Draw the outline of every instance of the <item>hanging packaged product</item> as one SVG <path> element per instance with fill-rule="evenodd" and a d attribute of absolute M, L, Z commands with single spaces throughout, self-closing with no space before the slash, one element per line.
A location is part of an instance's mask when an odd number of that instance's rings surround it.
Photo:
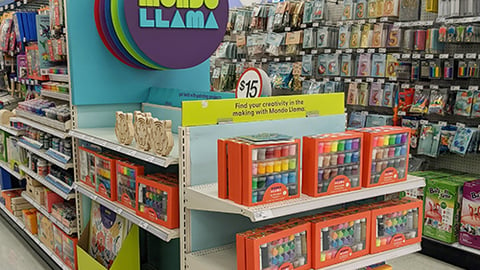
<path fill-rule="evenodd" d="M 269 134 L 268 133 L 249 136 L 244 136 L 231 139 L 218 140 L 219 198 L 227 198 L 239 204 L 250 206 L 269 203 L 299 197 L 300 178 L 299 169 L 299 154 L 300 140 L 288 136 L 277 134 Z"/>
<path fill-rule="evenodd" d="M 441 132 L 442 127 L 440 125 L 430 124 L 424 124 L 422 126 L 419 138 L 417 154 L 422 155 L 433 157 L 438 157 L 440 144 Z"/>
<path fill-rule="evenodd" d="M 465 128 L 461 127 L 457 131 L 453 140 L 450 146 L 450 151 L 457 154 L 464 155 L 468 152 L 470 152 L 470 146 L 472 139 L 474 136 L 478 131 L 478 129 L 469 128 Z"/>
<path fill-rule="evenodd" d="M 322 196 L 350 191 L 360 189 L 362 162 L 361 156 L 362 150 L 362 134 L 349 132 L 335 133 L 304 137 L 303 140 L 303 181 L 302 192 L 312 197 Z"/>
<path fill-rule="evenodd" d="M 326 0 L 315 0 L 313 4 L 313 12 L 312 19 L 315 23 L 316 22 L 327 20 L 328 16 L 327 15 L 328 9 L 327 5 Z"/>
<path fill-rule="evenodd" d="M 421 200 L 403 198 L 405 199 L 389 201 L 383 205 L 375 206 L 371 211 L 372 226 L 371 229 L 371 246 L 370 253 L 377 253 L 421 242 L 422 232 L 422 217 L 423 209 Z"/>
<path fill-rule="evenodd" d="M 470 117 L 472 111 L 473 95 L 473 91 L 463 90 L 457 92 L 455 104 L 454 109 L 454 114 L 457 115 Z"/>
<path fill-rule="evenodd" d="M 354 19 L 354 9 L 355 5 L 353 1 L 354 0 L 345 0 L 343 4 L 344 4 L 342 16 L 342 20 L 350 20 Z"/>
<path fill-rule="evenodd" d="M 366 113 L 357 111 L 351 113 L 349 118 L 348 127 L 349 129 L 353 129 L 364 128 L 365 126 L 366 117 Z"/>
<path fill-rule="evenodd" d="M 377 82 L 373 82 L 375 83 L 371 83 L 370 96 L 369 101 L 369 105 L 372 106 L 382 106 L 383 92 L 382 84 Z"/>
<path fill-rule="evenodd" d="M 400 0 L 399 9 L 399 20 L 402 21 L 416 21 L 420 19 L 420 1 L 412 0 Z"/>
<path fill-rule="evenodd" d="M 386 54 L 384 54 L 374 53 L 372 56 L 372 65 L 371 76 L 374 77 L 385 77 L 386 59 Z"/>
<path fill-rule="evenodd" d="M 428 90 L 418 89 L 416 89 L 412 105 L 410 109 L 410 113 L 415 113 L 424 114 L 428 112 L 428 105 L 430 94 Z"/>
<path fill-rule="evenodd" d="M 302 58 L 302 70 L 301 75 L 310 77 L 314 75 L 314 65 L 313 55 L 303 55 Z"/>
<path fill-rule="evenodd" d="M 361 82 L 363 83 L 358 83 L 358 104 L 356 105 L 364 106 L 368 106 L 369 98 L 369 84 L 365 82 Z"/>
<path fill-rule="evenodd" d="M 394 104 L 395 94 L 397 90 L 396 89 L 398 85 L 399 84 L 393 83 L 387 83 L 382 87 L 384 87 L 383 94 L 382 105 L 380 106 L 392 108 Z"/>
<path fill-rule="evenodd" d="M 352 56 L 353 58 L 352 54 L 342 54 L 341 57 L 341 74 L 339 74 L 343 77 L 348 77 L 352 76 L 353 72 L 354 59 L 353 61 Z"/>
<path fill-rule="evenodd" d="M 348 49 L 350 44 L 351 36 L 350 38 L 351 29 L 350 31 L 351 26 L 349 25 L 343 25 L 339 28 L 338 47 L 340 49 Z"/>
<path fill-rule="evenodd" d="M 359 104 L 359 96 L 358 83 L 354 82 L 353 82 L 349 84 L 348 89 L 347 99 L 346 103 L 349 105 L 355 105 Z"/>
<path fill-rule="evenodd" d="M 358 59 L 357 74 L 357 76 L 362 77 L 366 77 L 371 75 L 372 61 L 371 63 L 372 58 L 372 54 L 368 53 L 360 54 L 360 55 Z"/>
<path fill-rule="evenodd" d="M 350 38 L 350 44 L 349 48 L 354 49 L 359 48 L 361 41 L 361 29 L 360 25 L 354 24 L 356 25 L 352 25 L 351 29 Z"/>
<path fill-rule="evenodd" d="M 398 127 L 386 126 L 382 127 L 367 128 L 356 130 L 364 134 L 364 141 L 363 156 L 365 160 L 362 176 L 362 186 L 369 187 L 405 181 L 408 173 L 408 163 L 410 139 L 410 129 Z"/>
<path fill-rule="evenodd" d="M 474 91 L 473 95 L 474 95 L 473 99 L 472 110 L 471 116 L 474 118 L 479 118 L 480 116 L 480 91 L 478 90 L 476 91 Z"/>
<path fill-rule="evenodd" d="M 368 7 L 367 0 L 357 0 L 355 7 L 355 19 L 358 20 L 367 18 L 368 12 Z"/>
<path fill-rule="evenodd" d="M 400 48 L 400 46 L 402 42 L 403 34 L 403 30 L 399 27 L 397 27 L 393 25 L 389 25 L 388 35 L 386 44 L 388 48 Z"/>
<path fill-rule="evenodd" d="M 446 91 L 448 90 L 444 89 L 442 90 L 431 90 L 430 97 L 429 107 L 428 110 L 428 114 L 445 115 L 445 109 L 448 96 Z"/>

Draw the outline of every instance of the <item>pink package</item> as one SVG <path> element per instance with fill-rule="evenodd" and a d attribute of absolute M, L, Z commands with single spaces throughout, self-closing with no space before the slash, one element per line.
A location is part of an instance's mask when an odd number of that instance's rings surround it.
<path fill-rule="evenodd" d="M 461 215 L 461 226 L 459 238 L 459 242 L 460 244 L 474 248 L 480 249 L 480 180 L 475 180 L 477 181 L 465 182 L 463 190 L 463 199 Z"/>

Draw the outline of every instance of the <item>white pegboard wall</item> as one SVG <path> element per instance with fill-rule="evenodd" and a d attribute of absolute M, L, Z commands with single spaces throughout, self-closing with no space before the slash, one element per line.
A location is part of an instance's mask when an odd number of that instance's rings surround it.
<path fill-rule="evenodd" d="M 328 14 L 328 21 L 335 23 L 342 20 L 343 10 L 344 4 L 343 6 L 343 1 L 335 1 L 329 0 L 331 1 L 327 2 Z"/>
<path fill-rule="evenodd" d="M 434 21 L 437 19 L 438 15 L 437 13 L 427 12 L 426 9 L 426 4 L 427 0 L 421 0 L 422 2 L 422 6 L 421 10 L 420 19 L 422 21 Z"/>
<path fill-rule="evenodd" d="M 427 159 L 429 163 L 429 169 L 448 169 L 463 172 L 465 173 L 480 174 L 480 154 L 467 154 L 466 156 L 462 156 L 454 154 L 449 154 L 445 155 L 440 155 L 437 159 L 429 158 Z"/>

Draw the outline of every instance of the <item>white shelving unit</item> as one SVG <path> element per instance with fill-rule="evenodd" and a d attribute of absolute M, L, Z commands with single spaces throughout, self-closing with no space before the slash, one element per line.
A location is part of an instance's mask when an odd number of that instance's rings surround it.
<path fill-rule="evenodd" d="M 18 179 L 22 179 L 25 177 L 21 175 L 17 172 L 10 168 L 9 164 L 3 161 L 0 161 L 0 167 L 1 167 L 12 175 Z"/>
<path fill-rule="evenodd" d="M 134 142 L 130 145 L 123 145 L 118 143 L 113 126 L 112 128 L 103 128 L 81 129 L 75 129 L 70 131 L 70 133 L 73 137 L 98 145 L 121 153 L 159 166 L 166 167 L 171 165 L 178 164 L 178 135 L 173 133 L 175 145 L 169 156 L 165 157 L 156 155 L 152 152 L 149 152 L 137 149 Z"/>
<path fill-rule="evenodd" d="M 69 82 L 69 75 L 65 74 L 52 74 L 50 73 L 46 75 L 48 75 L 50 80 L 52 81 L 61 82 Z"/>
<path fill-rule="evenodd" d="M 76 228 L 70 228 L 66 226 L 60 221 L 49 213 L 44 207 L 39 204 L 24 191 L 21 195 L 40 212 L 49 219 L 58 227 L 66 233 L 66 234 L 71 235 L 76 232 Z"/>
<path fill-rule="evenodd" d="M 23 130 L 19 130 L 8 126 L 0 125 L 0 129 L 10 134 L 10 135 L 17 136 L 23 135 L 26 132 Z"/>
<path fill-rule="evenodd" d="M 20 110 L 17 110 L 16 114 L 20 117 L 26 118 L 30 120 L 35 121 L 49 127 L 57 129 L 65 132 L 71 129 L 72 125 L 72 124 L 71 120 L 70 120 L 66 122 L 62 122 L 42 116 L 37 115 L 32 113 Z"/>
<path fill-rule="evenodd" d="M 466 251 L 473 254 L 480 256 L 480 250 L 478 249 L 476 249 L 462 245 L 457 242 L 452 244 L 446 243 L 429 237 L 423 236 L 423 238 L 424 238 L 439 244 L 453 247 L 461 250 Z"/>
<path fill-rule="evenodd" d="M 48 256 L 52 258 L 52 259 L 61 269 L 66 270 L 71 270 L 54 252 L 49 249 L 42 243 L 40 241 L 38 238 L 27 230 L 26 230 L 25 226 L 21 220 L 16 217 L 10 212 L 7 210 L 3 204 L 0 204 L 0 209 L 8 215 L 10 219 L 11 219 L 36 243 Z"/>
<path fill-rule="evenodd" d="M 215 270 L 236 269 L 237 260 L 236 259 L 236 251 L 234 245 L 230 245 L 222 247 L 190 253 L 186 255 L 186 263 L 189 265 L 190 269 L 202 269 Z M 320 268 L 324 270 L 354 270 L 380 262 L 389 260 L 416 252 L 421 251 L 421 245 L 419 243 L 375 254 L 372 254 L 327 267 Z"/>
<path fill-rule="evenodd" d="M 30 146 L 22 142 L 18 142 L 18 145 L 30 152 L 31 152 L 39 156 L 52 163 L 65 170 L 71 168 L 73 168 L 73 164 L 72 162 L 66 163 L 64 163 L 51 156 L 47 154 L 45 150 L 40 150 Z"/>
<path fill-rule="evenodd" d="M 41 93 L 41 95 L 45 97 L 55 98 L 56 99 L 61 100 L 68 101 L 70 100 L 70 96 L 69 93 L 62 93 L 54 91 L 44 90 L 42 88 Z"/>
<path fill-rule="evenodd" d="M 333 195 L 320 197 L 312 197 L 302 194 L 300 198 L 264 205 L 252 207 L 237 204 L 232 201 L 218 198 L 218 187 L 216 183 L 196 186 L 186 188 L 186 193 L 185 206 L 190 209 L 239 214 L 248 217 L 254 222 L 285 216 L 293 214 L 327 207 L 374 197 L 384 194 L 389 194 L 426 186 L 423 178 L 409 175 L 407 181 L 398 183 L 370 188 L 364 188 L 360 190 L 347 193 Z"/>
<path fill-rule="evenodd" d="M 69 137 L 69 133 L 61 131 L 55 128 L 50 127 L 29 119 L 21 117 L 12 117 L 11 121 L 12 120 L 15 120 L 23 123 L 24 124 L 39 130 L 50 134 L 60 138 L 64 139 Z"/>
<path fill-rule="evenodd" d="M 73 193 L 68 193 L 62 190 L 47 180 L 43 177 L 37 174 L 25 166 L 21 165 L 20 169 L 45 186 L 63 198 L 67 200 L 69 200 L 75 198 L 75 194 Z M 73 188 L 69 187 L 65 184 L 57 181 L 59 185 L 61 185 L 67 188 L 71 189 Z"/>
<path fill-rule="evenodd" d="M 156 224 L 136 215 L 134 211 L 118 203 L 109 200 L 97 195 L 92 188 L 89 187 L 82 183 L 76 183 L 76 189 L 77 191 L 122 216 L 134 223 L 140 227 L 156 236 L 161 239 L 167 242 L 171 240 L 179 237 L 179 229 L 169 229 Z"/>

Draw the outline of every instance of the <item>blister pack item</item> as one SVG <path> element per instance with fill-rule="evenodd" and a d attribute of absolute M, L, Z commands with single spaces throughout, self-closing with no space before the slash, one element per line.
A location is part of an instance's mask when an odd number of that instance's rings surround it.
<path fill-rule="evenodd" d="M 313 1 L 305 1 L 304 7 L 303 18 L 303 23 L 308 24 L 313 22 Z"/>
<path fill-rule="evenodd" d="M 410 110 L 411 113 L 417 113 L 424 114 L 428 112 L 429 93 L 427 90 L 417 89 L 415 91 L 414 99 L 411 107 Z"/>
<path fill-rule="evenodd" d="M 385 0 L 384 5 L 384 7 L 383 16 L 388 17 L 398 17 L 399 15 L 399 0 Z"/>
<path fill-rule="evenodd" d="M 363 48 L 368 48 L 372 46 L 373 32 L 373 25 L 369 23 L 367 23 L 363 25 L 361 31 L 361 38 L 360 47 Z"/>
<path fill-rule="evenodd" d="M 367 113 L 363 112 L 359 112 L 357 111 L 351 113 L 349 118 L 348 127 L 351 128 L 355 129 L 357 128 L 361 128 L 365 127 L 365 124 Z"/>
<path fill-rule="evenodd" d="M 350 42 L 350 25 L 343 25 L 339 28 L 338 47 L 340 49 L 345 49 L 349 48 Z"/>
<path fill-rule="evenodd" d="M 456 133 L 458 128 L 455 126 L 450 125 L 442 127 L 441 134 L 439 152 L 442 153 L 446 153 L 450 151 L 450 146 L 451 146 Z"/>
<path fill-rule="evenodd" d="M 399 20 L 402 21 L 416 21 L 420 19 L 420 1 L 416 0 L 400 0 L 399 11 Z"/>
<path fill-rule="evenodd" d="M 463 116 L 467 116 L 467 117 L 471 115 L 473 99 L 473 91 L 463 90 L 457 92 L 455 104 L 454 109 L 454 114 L 457 115 Z"/>
<path fill-rule="evenodd" d="M 393 107 L 394 103 L 394 97 L 396 90 L 397 84 L 393 83 L 385 83 L 384 86 L 383 97 L 382 102 L 382 106 L 385 107 Z"/>
<path fill-rule="evenodd" d="M 317 48 L 329 48 L 330 46 L 330 37 L 329 28 L 327 27 L 321 27 L 317 29 Z"/>
<path fill-rule="evenodd" d="M 324 92 L 323 87 L 324 89 L 324 82 L 319 82 L 312 80 L 306 80 L 302 82 L 303 94 L 317 94 L 322 93 Z"/>
<path fill-rule="evenodd" d="M 306 49 L 310 49 L 316 47 L 316 33 L 313 28 L 308 28 L 304 30 L 303 44 L 303 48 Z"/>
<path fill-rule="evenodd" d="M 313 55 L 303 55 L 302 58 L 302 71 L 301 75 L 304 76 L 313 76 L 314 67 L 313 64 Z"/>
<path fill-rule="evenodd" d="M 358 103 L 359 94 L 358 91 L 358 83 L 354 82 L 353 82 L 349 84 L 349 85 L 347 97 L 347 104 L 352 105 L 357 105 Z"/>
<path fill-rule="evenodd" d="M 473 95 L 474 95 L 473 99 L 472 110 L 471 116 L 475 118 L 479 118 L 480 116 L 480 92 L 478 89 L 476 92 L 475 90 Z"/>
<path fill-rule="evenodd" d="M 459 128 L 456 133 L 451 145 L 450 146 L 450 150 L 451 152 L 459 154 L 464 155 L 467 153 L 470 143 L 476 130 L 471 128 Z"/>
<path fill-rule="evenodd" d="M 365 54 L 360 54 L 358 61 L 357 74 L 357 76 L 363 77 L 370 76 L 371 72 L 371 59 L 372 55 L 367 53 L 368 54 L 363 53 Z"/>
<path fill-rule="evenodd" d="M 377 18 L 377 0 L 368 0 L 368 6 L 367 17 L 370 18 Z"/>
<path fill-rule="evenodd" d="M 339 76 L 340 74 L 339 54 L 328 54 L 327 56 L 326 54 L 327 70 L 327 75 L 332 76 Z"/>
<path fill-rule="evenodd" d="M 269 66 L 268 72 L 269 76 L 271 79 L 272 87 L 275 89 L 289 89 L 290 81 L 291 81 L 293 77 L 292 73 L 293 67 L 293 63 L 271 63 Z"/>
<path fill-rule="evenodd" d="M 327 18 L 327 14 L 326 14 L 328 9 L 327 7 L 326 0 L 315 0 L 313 6 L 313 14 L 312 19 L 315 23 L 315 21 L 319 21 L 326 20 Z"/>
<path fill-rule="evenodd" d="M 394 55 L 390 54 L 388 54 L 386 60 L 385 77 L 390 78 L 396 78 L 397 76 L 396 70 L 399 64 L 397 59 Z"/>
<path fill-rule="evenodd" d="M 410 147 L 414 149 L 416 149 L 418 145 L 418 141 L 420 132 L 420 120 L 414 118 L 408 117 L 403 117 L 402 120 L 402 127 L 407 127 L 411 129 Z"/>
<path fill-rule="evenodd" d="M 323 54 L 318 56 L 317 65 L 317 74 L 322 77 L 326 75 L 327 73 L 328 58 L 327 55 Z"/>
<path fill-rule="evenodd" d="M 374 77 L 385 77 L 386 59 L 386 55 L 384 54 L 378 53 L 374 53 L 372 56 L 372 65 L 371 76 Z"/>
<path fill-rule="evenodd" d="M 286 11 L 288 6 L 288 2 L 281 2 L 277 4 L 275 12 L 273 26 L 273 30 L 279 32 L 279 31 L 283 31 L 286 25 L 289 20 L 289 15 Z"/>
<path fill-rule="evenodd" d="M 420 133 L 417 154 L 424 155 L 432 157 L 437 157 L 439 152 L 441 125 L 427 124 L 423 125 Z"/>
<path fill-rule="evenodd" d="M 355 6 L 352 0 L 345 0 L 344 3 L 343 11 L 342 16 L 342 20 L 350 20 L 354 19 L 354 14 L 353 16 L 354 10 L 354 6 Z"/>
<path fill-rule="evenodd" d="M 281 46 L 285 38 L 285 33 L 276 33 L 272 32 L 267 35 L 266 43 L 267 45 L 266 52 L 274 56 L 278 56 L 282 54 L 282 50 Z"/>
<path fill-rule="evenodd" d="M 381 23 L 376 23 L 378 24 L 374 24 L 373 30 L 372 47 L 376 48 L 385 47 L 386 43 L 386 33 L 385 24 Z"/>
<path fill-rule="evenodd" d="M 381 106 L 382 104 L 383 93 L 382 84 L 377 82 L 373 82 L 372 84 L 371 82 L 371 88 L 370 92 L 369 105 L 372 106 Z"/>
<path fill-rule="evenodd" d="M 428 114 L 434 114 L 443 115 L 445 114 L 445 110 L 446 102 L 448 97 L 447 92 L 446 90 L 431 90 L 430 97 L 430 102 L 428 112 Z"/>
<path fill-rule="evenodd" d="M 355 19 L 364 19 L 367 17 L 368 5 L 366 0 L 357 0 L 357 2 L 355 6 Z"/>
<path fill-rule="evenodd" d="M 399 48 L 400 46 L 403 35 L 403 30 L 399 27 L 392 25 L 390 25 L 389 28 L 387 42 L 386 46 L 389 48 Z"/>
<path fill-rule="evenodd" d="M 350 40 L 350 48 L 354 49 L 355 48 L 359 48 L 361 40 L 361 29 L 360 25 L 352 25 L 351 29 Z"/>
<path fill-rule="evenodd" d="M 366 106 L 368 105 L 369 95 L 369 84 L 365 82 L 363 82 L 358 84 L 358 89 L 359 87 L 358 94 L 358 102 L 357 104 L 362 106 Z"/>
<path fill-rule="evenodd" d="M 348 77 L 352 76 L 353 63 L 351 54 L 342 54 L 341 57 L 341 74 L 339 74 L 343 77 Z"/>

